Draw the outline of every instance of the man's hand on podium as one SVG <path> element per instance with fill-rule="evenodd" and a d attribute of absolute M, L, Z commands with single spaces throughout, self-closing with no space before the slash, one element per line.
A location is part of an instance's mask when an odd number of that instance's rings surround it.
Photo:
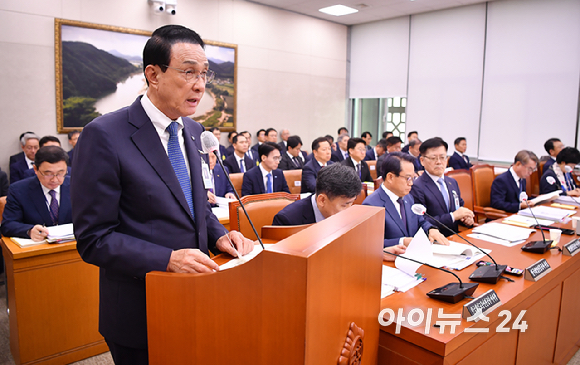
<path fill-rule="evenodd" d="M 398 244 L 400 245 L 391 246 L 384 249 L 384 250 L 397 255 L 401 255 L 405 253 L 407 247 L 403 244 Z M 397 257 L 383 252 L 383 260 L 386 261 L 394 261 Z"/>
<path fill-rule="evenodd" d="M 176 250 L 172 252 L 167 269 L 168 272 L 185 273 L 205 273 L 214 272 L 219 270 L 219 266 L 204 253 L 198 249 L 183 249 L 179 250 Z"/>
<path fill-rule="evenodd" d="M 254 242 L 251 240 L 244 237 L 240 232 L 236 231 L 230 231 L 229 233 L 219 238 L 216 244 L 217 249 L 221 251 L 229 254 L 235 258 L 237 257 L 236 249 L 241 256 L 249 253 L 253 250 L 254 246 Z M 232 243 L 235 247 L 235 250 L 232 246 Z"/>

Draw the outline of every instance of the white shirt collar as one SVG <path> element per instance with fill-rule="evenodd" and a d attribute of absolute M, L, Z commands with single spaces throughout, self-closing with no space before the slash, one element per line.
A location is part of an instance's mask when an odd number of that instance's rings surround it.
<path fill-rule="evenodd" d="M 25 160 L 29 169 L 33 167 L 33 163 L 34 161 L 29 159 L 25 154 Z"/>
<path fill-rule="evenodd" d="M 238 163 L 238 165 L 240 161 L 244 161 L 245 156 L 246 156 L 245 154 L 241 157 L 238 156 L 234 150 L 234 153 L 233 154 L 236 159 Z"/>
<path fill-rule="evenodd" d="M 316 162 L 322 167 L 327 166 L 328 163 L 324 163 L 324 164 L 319 161 L 314 157 L 313 157 Z"/>
<path fill-rule="evenodd" d="M 311 202 L 314 212 L 316 223 L 317 223 L 325 219 L 318 207 L 316 201 L 316 195 L 314 194 L 312 194 L 311 198 Z"/>
<path fill-rule="evenodd" d="M 339 147 L 339 149 L 343 156 L 346 158 L 348 153 L 348 150 L 345 151 L 343 150 Z"/>
<path fill-rule="evenodd" d="M 513 169 L 513 166 L 509 168 L 509 170 L 512 176 L 515 181 L 517 186 L 520 187 L 520 179 L 518 175 L 517 175 Z"/>
<path fill-rule="evenodd" d="M 362 168 L 362 162 L 355 162 L 357 161 L 353 159 L 352 156 L 349 156 L 349 157 L 353 163 L 353 164 L 355 167 L 355 169 L 357 165 L 361 165 L 361 170 Z"/>
<path fill-rule="evenodd" d="M 455 152 L 460 156 L 463 157 L 464 155 L 464 154 L 456 150 Z"/>
<path fill-rule="evenodd" d="M 50 194 L 49 195 L 50 189 L 46 188 L 42 183 L 40 184 L 48 207 L 49 207 L 50 210 L 50 203 L 52 198 Z M 59 186 L 54 189 L 53 189 L 56 193 L 55 197 L 60 207 L 60 186 Z"/>
<path fill-rule="evenodd" d="M 265 170 L 265 167 L 264 169 L 262 162 L 261 164 L 260 162 L 259 167 L 262 173 L 264 179 L 265 177 L 266 179 L 266 175 L 268 174 L 272 174 L 272 172 L 269 172 Z"/>
<path fill-rule="evenodd" d="M 436 176 L 431 174 L 425 170 L 425 174 L 426 172 L 430 178 L 436 183 L 434 184 L 438 184 L 439 179 L 444 177 L 442 176 Z"/>
<path fill-rule="evenodd" d="M 397 211 L 399 207 L 398 200 L 400 197 L 394 193 L 389 190 L 384 184 L 381 184 L 381 187 L 383 190 L 388 196 L 390 198 L 397 209 Z"/>
<path fill-rule="evenodd" d="M 556 161 L 556 157 L 553 156 L 549 156 L 555 161 Z"/>
<path fill-rule="evenodd" d="M 151 101 L 145 93 L 141 99 L 141 104 L 147 115 L 151 120 L 154 125 L 158 128 L 160 128 L 165 131 L 170 124 L 173 121 L 160 111 Z M 175 120 L 179 125 L 179 129 L 183 129 L 183 122 L 180 116 Z"/>

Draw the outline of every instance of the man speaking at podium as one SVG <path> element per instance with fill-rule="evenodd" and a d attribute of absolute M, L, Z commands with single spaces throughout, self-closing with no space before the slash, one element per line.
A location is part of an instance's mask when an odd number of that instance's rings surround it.
<path fill-rule="evenodd" d="M 194 114 L 208 82 L 213 78 L 200 36 L 192 30 L 176 25 L 167 25 L 156 30 L 145 46 L 143 53 L 144 72 L 148 85 L 148 91 L 130 106 L 98 118 L 86 126 L 75 148 L 75 167 L 71 180 L 73 220 L 78 250 L 84 261 L 100 267 L 100 297 L 99 330 L 106 340 L 116 364 L 148 364 L 145 280 L 146 272 L 163 271 L 186 273 L 217 271 L 218 267 L 208 256 L 209 250 L 224 251 L 236 257 L 236 251 L 231 245 L 225 229 L 211 212 L 202 178 L 200 149 L 202 150 L 200 135 L 205 128 L 187 117 Z M 250 252 L 254 244 L 237 232 L 230 232 L 229 237 L 241 255 Z"/>

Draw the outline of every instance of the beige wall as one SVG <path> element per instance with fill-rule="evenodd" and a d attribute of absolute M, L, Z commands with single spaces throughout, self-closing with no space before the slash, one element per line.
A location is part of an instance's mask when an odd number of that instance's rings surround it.
<path fill-rule="evenodd" d="M 0 85 L 0 123 L 3 141 L 0 145 L 0 167 L 7 172 L 9 155 L 19 152 L 18 136 L 29 129 L 40 135 L 56 135 L 54 51 L 54 18 L 60 18 L 153 31 L 159 26 L 171 23 L 185 25 L 197 31 L 205 39 L 238 45 L 238 83 L 237 116 L 238 130 L 250 130 L 255 143 L 255 132 L 262 127 L 287 128 L 294 134 L 300 135 L 308 150 L 312 139 L 325 134 L 335 134 L 338 127 L 346 123 L 346 86 L 347 28 L 344 26 L 244 1 L 224 0 L 179 0 L 177 16 L 154 15 L 146 0 L 19 0 L 15 1 L 0 1 L 0 58 L 2 81 Z M 58 135 L 65 149 L 70 149 L 65 135 Z"/>

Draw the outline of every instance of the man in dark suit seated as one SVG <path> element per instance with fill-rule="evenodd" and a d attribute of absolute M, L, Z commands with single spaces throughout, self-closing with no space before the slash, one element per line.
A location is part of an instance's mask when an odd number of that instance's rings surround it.
<path fill-rule="evenodd" d="M 337 148 L 336 150 L 332 152 L 331 160 L 334 162 L 340 162 L 344 160 L 348 157 L 348 141 L 350 138 L 348 134 L 344 133 L 340 135 L 339 135 L 337 139 Z"/>
<path fill-rule="evenodd" d="M 212 127 L 208 130 L 215 136 L 219 143 L 221 136 L 221 132 L 219 127 Z M 220 143 L 219 146 L 219 153 L 222 160 L 223 161 L 225 160 L 228 155 L 226 149 L 227 148 Z"/>
<path fill-rule="evenodd" d="M 278 135 L 276 129 L 272 128 L 267 128 L 265 134 L 267 143 L 268 142 L 277 143 Z"/>
<path fill-rule="evenodd" d="M 447 163 L 447 143 L 439 137 L 429 139 L 422 143 L 420 149 L 421 161 L 426 171 L 415 180 L 411 190 L 415 203 L 424 205 L 427 209 L 427 213 L 448 227 L 457 232 L 459 221 L 467 226 L 473 226 L 474 222 L 474 213 L 463 206 L 464 202 L 461 195 L 457 181 L 450 177 L 445 176 L 444 174 Z M 430 218 L 426 217 L 428 221 L 439 228 L 439 229 L 446 237 L 454 234 Z"/>
<path fill-rule="evenodd" d="M 409 151 L 409 146 L 410 148 L 409 142 L 415 139 L 418 139 L 418 132 L 416 131 L 412 131 L 407 134 L 407 140 L 408 144 L 404 146 L 401 150 L 403 152 L 408 153 Z"/>
<path fill-rule="evenodd" d="M 248 143 L 246 137 L 241 134 L 237 134 L 237 135 L 233 137 L 233 141 L 234 153 L 228 157 L 227 157 L 223 164 L 229 169 L 230 173 L 244 173 L 250 170 L 256 166 L 254 160 L 247 156 L 246 153 L 248 149 Z"/>
<path fill-rule="evenodd" d="M 409 142 L 408 154 L 415 158 L 414 163 L 414 165 L 415 173 L 419 174 L 419 172 L 424 170 L 424 168 L 420 160 L 421 153 L 420 150 L 422 143 L 418 138 L 411 140 Z"/>
<path fill-rule="evenodd" d="M 302 141 L 299 136 L 290 136 L 287 141 L 287 150 L 282 152 L 281 153 L 281 160 L 278 168 L 281 170 L 291 170 L 302 169 L 303 165 L 304 165 L 301 154 Z"/>
<path fill-rule="evenodd" d="M 25 159 L 25 156 L 24 151 L 22 151 L 18 153 L 10 156 L 9 161 L 9 166 L 16 162 L 20 161 Z M 28 131 L 30 132 L 25 132 L 20 135 L 18 141 L 20 142 L 25 134 L 31 133 L 29 134 L 34 134 L 34 132 Z"/>
<path fill-rule="evenodd" d="M 230 144 L 231 145 L 226 148 L 226 158 L 234 154 L 233 138 L 238 134 L 236 131 L 230 131 L 228 134 L 228 140 Z"/>
<path fill-rule="evenodd" d="M 570 172 L 574 170 L 576 165 L 580 163 L 580 152 L 578 149 L 571 147 L 564 147 L 558 154 L 555 163 L 545 171 L 540 181 L 540 194 L 545 194 L 559 190 L 563 190 L 560 195 L 576 197 L 580 196 L 580 191 L 574 183 L 574 179 Z"/>
<path fill-rule="evenodd" d="M 72 223 L 70 191 L 70 179 L 67 175 L 68 155 L 62 148 L 55 146 L 44 146 L 35 155 L 34 172 L 36 176 L 30 177 L 15 183 L 10 186 L 3 215 L 1 230 L 3 236 L 10 237 L 30 238 L 35 241 L 43 241 L 48 234 L 47 226 L 54 226 L 60 224 Z"/>
<path fill-rule="evenodd" d="M 278 169 L 280 158 L 279 146 L 275 143 L 271 142 L 265 142 L 258 149 L 261 162 L 259 163 L 258 167 L 250 170 L 244 174 L 242 186 L 242 196 L 260 194 L 279 192 L 283 192 L 290 193 L 286 180 L 282 171 Z"/>
<path fill-rule="evenodd" d="M 354 169 L 362 182 L 374 182 L 371 176 L 369 167 L 365 161 L 363 161 L 364 156 L 366 153 L 366 145 L 365 141 L 361 138 L 351 138 L 348 142 L 348 149 L 349 157 L 342 161 L 341 164 Z"/>
<path fill-rule="evenodd" d="M 312 143 L 312 158 L 303 166 L 301 182 L 301 193 L 314 193 L 316 186 L 316 179 L 318 174 L 322 167 L 333 164 L 330 160 L 331 156 L 331 147 L 327 137 L 318 137 Z"/>
<path fill-rule="evenodd" d="M 279 147 L 282 152 L 287 150 L 287 142 L 290 135 L 290 133 L 288 129 L 282 129 L 280 133 L 281 142 L 278 143 Z"/>
<path fill-rule="evenodd" d="M 401 152 L 392 152 L 385 160 L 382 167 L 384 183 L 363 201 L 363 205 L 368 205 L 380 207 L 384 207 L 386 211 L 385 217 L 384 248 L 402 243 L 407 247 L 418 230 L 422 228 L 432 242 L 436 241 L 441 244 L 449 245 L 448 240 L 430 223 L 422 216 L 417 215 L 412 212 L 411 208 L 414 203 L 414 199 L 410 193 L 415 176 L 412 156 Z"/>
<path fill-rule="evenodd" d="M 260 129 L 257 133 L 257 137 L 258 143 L 257 143 L 250 148 L 257 154 L 258 152 L 258 148 L 262 143 L 266 142 L 266 130 L 264 129 Z"/>
<path fill-rule="evenodd" d="M 492 183 L 490 197 L 492 208 L 503 210 L 512 213 L 516 213 L 521 209 L 526 209 L 529 203 L 530 207 L 534 205 L 533 201 L 523 202 L 521 199 L 521 193 L 526 191 L 526 178 L 536 171 L 538 163 L 538 159 L 534 153 L 526 150 L 522 150 L 517 153 L 514 160 L 514 164 L 505 172 L 496 177 Z"/>
<path fill-rule="evenodd" d="M 386 152 L 387 148 L 387 143 L 386 139 L 380 139 L 375 147 L 370 149 L 371 150 L 367 149 L 364 160 L 367 161 L 374 161 L 376 160 Z"/>
<path fill-rule="evenodd" d="M 34 176 L 34 172 L 33 167 L 35 155 L 39 148 L 39 137 L 32 133 L 27 133 L 20 139 L 21 147 L 24 153 L 24 159 L 18 161 L 10 165 L 10 182 L 11 184 L 28 177 Z"/>
<path fill-rule="evenodd" d="M 361 138 L 365 141 L 367 151 L 369 151 L 373 149 L 372 145 L 371 147 L 372 139 L 372 135 L 370 132 L 366 131 L 361 134 Z"/>
<path fill-rule="evenodd" d="M 390 153 L 395 152 L 400 152 L 401 148 L 402 142 L 400 138 L 395 136 L 391 136 L 386 139 L 386 146 L 387 144 L 386 152 L 377 159 L 376 168 L 377 172 L 377 176 L 382 176 L 383 174 L 381 170 L 383 165 L 384 160 Z"/>
<path fill-rule="evenodd" d="M 236 199 L 233 189 L 229 183 L 226 174 L 229 173 L 228 168 L 224 166 L 226 170 L 224 173 L 224 171 L 219 163 L 217 163 L 217 158 L 215 154 L 209 152 L 208 156 L 209 168 L 209 179 L 211 182 L 211 186 L 206 186 L 209 204 L 216 205 L 216 197 L 224 197 L 230 199 Z"/>
<path fill-rule="evenodd" d="M 71 150 L 68 151 L 69 159 L 69 166 L 72 166 L 73 161 L 74 157 L 74 147 L 75 147 L 78 140 L 79 134 L 80 136 L 80 131 L 76 130 L 75 131 L 69 132 L 68 135 L 68 141 L 71 146 L 72 146 Z"/>
<path fill-rule="evenodd" d="M 465 170 L 469 170 L 473 166 L 470 162 L 469 157 L 465 154 L 467 146 L 465 137 L 457 137 L 454 142 L 455 151 L 453 155 L 449 159 L 449 166 L 456 170 L 464 169 Z"/>
<path fill-rule="evenodd" d="M 253 160 L 255 165 L 259 164 L 260 160 L 259 159 L 259 155 L 257 151 L 253 151 L 249 146 L 251 145 L 251 135 L 249 131 L 243 131 L 239 133 L 245 136 L 247 141 L 248 141 L 248 149 L 245 154 Z"/>
<path fill-rule="evenodd" d="M 565 147 L 561 140 L 557 138 L 550 138 L 545 142 L 544 147 L 546 151 L 550 157 L 546 162 L 543 167 L 542 174 L 546 172 L 556 161 L 557 156 L 561 150 Z"/>

